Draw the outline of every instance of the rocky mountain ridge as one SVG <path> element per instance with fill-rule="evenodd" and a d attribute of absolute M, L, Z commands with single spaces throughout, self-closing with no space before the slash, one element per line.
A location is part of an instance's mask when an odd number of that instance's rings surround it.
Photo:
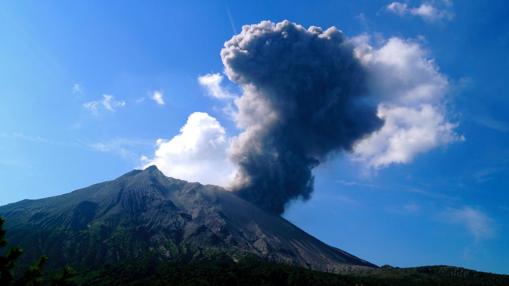
<path fill-rule="evenodd" d="M 23 247 L 25 251 L 24 260 L 30 261 L 42 254 L 50 256 L 49 267 L 60 267 L 67 264 L 79 268 L 92 268 L 155 255 L 160 260 L 170 260 L 182 256 L 197 259 L 222 252 L 234 259 L 247 255 L 254 255 L 271 261 L 282 262 L 315 270 L 337 272 L 353 269 L 370 269 L 376 266 L 339 249 L 329 246 L 303 231 L 280 216 L 268 213 L 234 194 L 216 186 L 191 183 L 165 176 L 154 165 L 144 170 L 134 170 L 114 180 L 93 185 L 64 195 L 37 200 L 26 200 L 0 207 L 0 216 L 5 217 L 10 241 Z"/>

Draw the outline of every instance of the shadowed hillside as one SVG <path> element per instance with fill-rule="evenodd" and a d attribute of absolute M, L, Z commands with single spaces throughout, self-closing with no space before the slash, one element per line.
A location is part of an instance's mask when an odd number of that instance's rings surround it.
<path fill-rule="evenodd" d="M 70 265 L 78 269 L 102 267 L 107 264 L 114 264 L 132 259 L 140 259 L 147 256 L 153 256 L 162 261 L 172 260 L 178 257 L 185 257 L 191 260 L 199 260 L 218 253 L 225 253 L 234 260 L 247 255 L 254 255 L 272 261 L 282 262 L 322 271 L 341 271 L 353 268 L 370 268 L 375 266 L 348 253 L 325 244 L 301 230 L 281 217 L 264 211 L 234 194 L 216 186 L 191 183 L 166 177 L 155 167 L 150 167 L 142 171 L 136 170 L 128 173 L 115 180 L 98 184 L 63 195 L 39 200 L 27 200 L 0 207 L 0 215 L 7 219 L 8 240 L 26 250 L 21 263 L 27 263 L 44 254 L 52 258 L 48 262 L 49 269 Z"/>

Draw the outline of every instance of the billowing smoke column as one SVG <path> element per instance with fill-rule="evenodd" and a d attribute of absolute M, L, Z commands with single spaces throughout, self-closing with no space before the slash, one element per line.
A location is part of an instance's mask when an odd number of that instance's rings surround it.
<path fill-rule="evenodd" d="M 236 139 L 231 150 L 231 158 L 238 168 L 232 188 L 242 197 L 273 213 L 282 214 L 288 201 L 299 198 L 307 200 L 313 189 L 312 169 L 334 151 L 350 151 L 355 141 L 379 128 L 383 124 L 376 114 L 376 107 L 366 96 L 366 73 L 353 54 L 353 48 L 340 31 L 333 27 L 324 31 L 316 26 L 308 28 L 286 21 L 275 24 L 267 21 L 255 25 L 244 26 L 242 32 L 226 42 L 221 54 L 227 76 L 243 88 L 243 95 L 236 100 L 238 111 L 235 119 L 238 126 L 244 130 Z"/>

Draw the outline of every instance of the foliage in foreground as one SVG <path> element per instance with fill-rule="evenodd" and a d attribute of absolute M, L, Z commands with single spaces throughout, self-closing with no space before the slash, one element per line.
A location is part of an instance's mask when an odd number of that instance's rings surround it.
<path fill-rule="evenodd" d="M 84 285 L 188 285 L 220 285 L 224 286 L 251 285 L 350 285 L 366 286 L 377 285 L 385 286 L 412 285 L 465 285 L 469 286 L 480 285 L 509 285 L 509 276 L 499 275 L 477 272 L 460 268 L 443 266 L 412 268 L 405 269 L 386 267 L 367 272 L 344 274 L 333 274 L 313 271 L 288 265 L 266 262 L 254 257 L 247 257 L 235 262 L 225 256 L 217 256 L 201 261 L 177 261 L 160 264 L 155 260 L 147 259 L 104 268 L 98 271 L 81 273 L 77 278 L 76 283 Z"/>
<path fill-rule="evenodd" d="M 32 286 L 43 285 L 61 286 L 68 285 L 73 285 L 71 279 L 75 273 L 70 267 L 66 267 L 59 272 L 53 277 L 45 276 L 43 272 L 43 267 L 49 257 L 42 256 L 24 271 L 20 271 L 19 269 L 15 269 L 18 258 L 23 254 L 23 250 L 16 246 L 10 248 L 0 255 L 0 285 L 4 286 L 15 285 L 28 285 Z M 7 246 L 7 241 L 5 238 L 6 232 L 3 227 L 5 222 L 4 218 L 0 218 L 0 251 Z M 21 275 L 14 275 L 17 273 L 21 273 Z"/>

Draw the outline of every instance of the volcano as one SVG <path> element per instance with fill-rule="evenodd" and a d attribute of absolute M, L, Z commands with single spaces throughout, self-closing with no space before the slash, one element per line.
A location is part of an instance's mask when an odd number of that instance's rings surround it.
<path fill-rule="evenodd" d="M 26 200 L 0 207 L 0 216 L 7 219 L 7 228 L 10 242 L 21 246 L 25 252 L 24 259 L 29 262 L 41 255 L 48 255 L 50 267 L 60 267 L 64 265 L 91 268 L 144 257 L 149 253 L 164 261 L 184 256 L 196 259 L 217 253 L 225 254 L 235 260 L 245 255 L 254 255 L 263 259 L 290 264 L 320 271 L 338 272 L 354 268 L 372 268 L 377 266 L 339 249 L 328 245 L 313 237 L 278 215 L 266 212 L 235 194 L 217 186 L 194 183 L 167 177 L 153 165 L 144 170 L 134 170 L 114 180 L 100 183 L 62 195 L 38 200 Z"/>

